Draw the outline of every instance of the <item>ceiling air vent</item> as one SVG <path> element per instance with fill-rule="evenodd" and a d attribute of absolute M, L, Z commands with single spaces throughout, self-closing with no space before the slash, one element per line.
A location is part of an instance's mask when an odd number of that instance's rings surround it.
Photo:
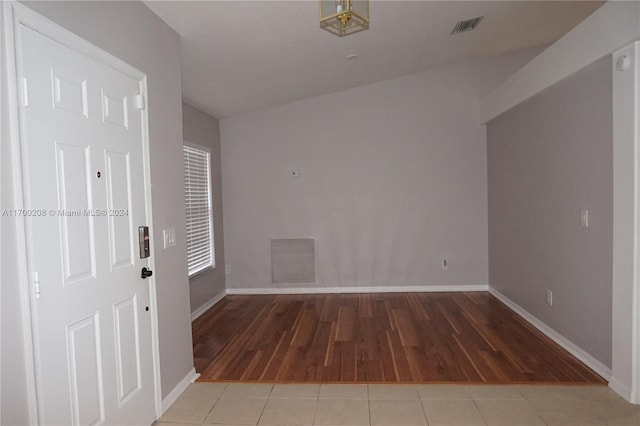
<path fill-rule="evenodd" d="M 476 28 L 476 27 L 485 16 L 477 17 L 457 22 L 451 32 L 452 35 L 470 31 Z"/>

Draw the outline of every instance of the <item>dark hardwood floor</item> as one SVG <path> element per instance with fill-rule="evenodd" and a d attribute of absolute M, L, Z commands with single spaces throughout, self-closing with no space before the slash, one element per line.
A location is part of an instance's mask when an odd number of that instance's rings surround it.
<path fill-rule="evenodd" d="M 193 323 L 195 366 L 203 381 L 227 381 L 321 383 L 579 383 L 605 384 L 603 379 L 488 293 L 484 292 L 465 293 L 388 293 L 364 294 L 227 296 Z"/>

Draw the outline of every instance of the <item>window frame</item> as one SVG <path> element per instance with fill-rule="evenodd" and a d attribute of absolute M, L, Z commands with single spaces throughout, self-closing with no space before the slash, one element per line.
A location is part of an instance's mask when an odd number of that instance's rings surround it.
<path fill-rule="evenodd" d="M 185 229 L 187 224 L 186 201 L 186 183 L 184 170 L 185 168 L 185 161 L 184 157 L 185 151 L 185 147 L 201 151 L 207 153 L 207 163 L 208 173 L 207 177 L 208 189 L 208 210 L 210 249 L 210 263 L 207 265 L 193 272 L 189 271 L 189 254 L 188 237 L 186 242 L 187 254 L 187 260 L 188 276 L 190 280 L 208 272 L 216 269 L 215 241 L 213 207 L 213 194 L 212 152 L 211 148 L 185 140 L 184 139 L 182 152 L 183 156 L 183 200 L 185 211 Z M 185 236 L 188 231 L 186 228 Z"/>

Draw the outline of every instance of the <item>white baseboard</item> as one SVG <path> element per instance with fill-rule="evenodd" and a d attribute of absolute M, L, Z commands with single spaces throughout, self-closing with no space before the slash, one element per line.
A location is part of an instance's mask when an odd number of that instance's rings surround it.
<path fill-rule="evenodd" d="M 215 295 L 208 301 L 192 312 L 191 317 L 192 322 L 199 317 L 205 312 L 212 307 L 222 299 L 226 296 L 227 292 L 224 290 L 219 293 Z"/>
<path fill-rule="evenodd" d="M 477 285 L 436 285 L 414 286 L 378 286 L 356 287 L 293 287 L 271 288 L 227 288 L 226 293 L 231 295 L 236 294 L 240 295 L 263 294 L 321 294 L 344 293 L 379 293 L 402 292 L 459 292 L 488 291 L 489 287 L 487 283 Z"/>
<path fill-rule="evenodd" d="M 162 413 L 164 414 L 168 409 L 180 396 L 187 388 L 190 384 L 195 382 L 200 375 L 199 373 L 196 373 L 195 368 L 192 368 L 190 372 L 176 385 L 173 389 L 162 401 Z"/>
<path fill-rule="evenodd" d="M 626 400 L 634 404 L 640 404 L 640 401 L 637 394 L 627 385 L 623 383 L 615 377 L 611 377 L 609 380 L 609 387 L 614 391 L 621 396 Z"/>
<path fill-rule="evenodd" d="M 576 345 L 559 333 L 550 327 L 493 287 L 489 286 L 489 292 L 498 299 L 522 317 L 533 326 L 562 347 L 598 374 L 608 381 L 611 379 L 612 370 L 593 357 L 581 348 Z"/>

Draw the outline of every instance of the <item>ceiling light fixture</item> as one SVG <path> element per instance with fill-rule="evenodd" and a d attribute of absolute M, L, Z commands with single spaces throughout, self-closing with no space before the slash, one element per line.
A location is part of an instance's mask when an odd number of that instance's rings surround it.
<path fill-rule="evenodd" d="M 320 0 L 320 28 L 321 28 L 341 37 L 365 30 L 369 28 L 369 0 Z"/>

